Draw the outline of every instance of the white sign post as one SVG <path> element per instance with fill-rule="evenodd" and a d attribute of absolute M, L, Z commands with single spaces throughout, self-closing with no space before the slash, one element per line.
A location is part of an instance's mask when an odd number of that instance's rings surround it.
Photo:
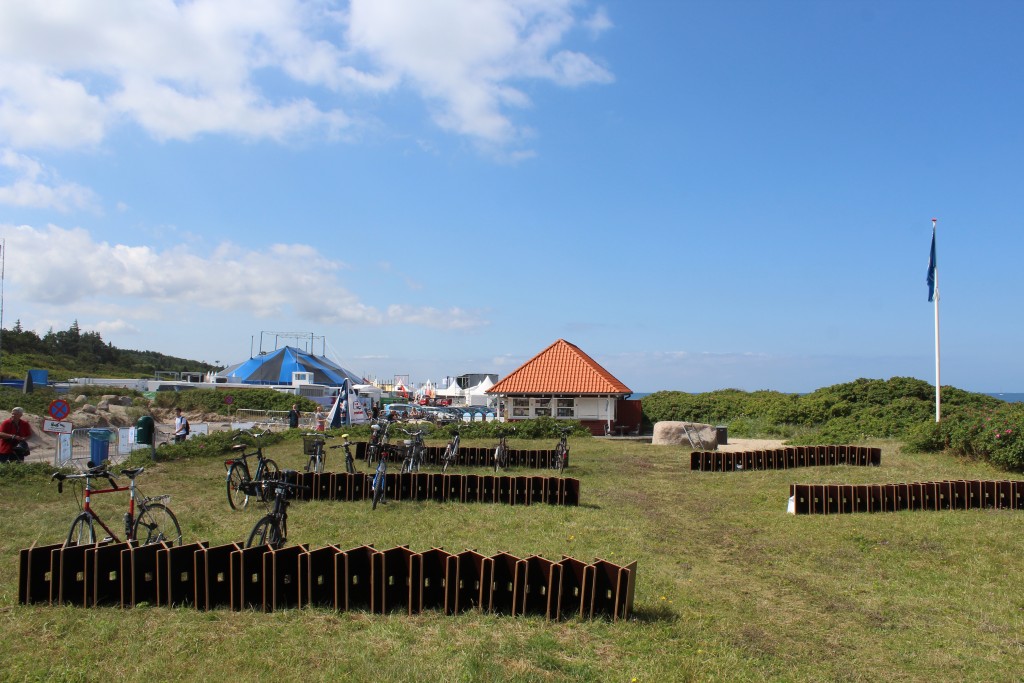
<path fill-rule="evenodd" d="M 58 434 L 71 434 L 73 430 L 73 424 L 69 422 L 50 419 L 44 419 L 43 421 L 42 428 L 44 432 Z"/>

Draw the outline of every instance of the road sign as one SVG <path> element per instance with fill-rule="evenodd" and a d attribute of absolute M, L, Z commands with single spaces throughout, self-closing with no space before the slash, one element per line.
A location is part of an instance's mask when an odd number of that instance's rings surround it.
<path fill-rule="evenodd" d="M 73 425 L 71 422 L 67 422 L 56 420 L 50 420 L 44 419 L 42 427 L 44 432 L 60 434 L 71 434 L 73 430 Z"/>
<path fill-rule="evenodd" d="M 67 401 L 63 399 L 54 399 L 49 405 L 48 411 L 50 416 L 54 420 L 58 421 L 62 420 L 68 416 L 70 412 L 70 407 Z"/>

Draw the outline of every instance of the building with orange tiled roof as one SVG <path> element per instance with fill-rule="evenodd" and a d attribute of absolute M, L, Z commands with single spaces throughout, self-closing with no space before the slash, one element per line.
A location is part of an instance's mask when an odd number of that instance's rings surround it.
<path fill-rule="evenodd" d="M 626 401 L 633 391 L 575 345 L 563 339 L 559 339 L 487 390 L 488 394 L 502 396 L 504 404 L 501 415 L 507 420 L 527 419 L 541 417 L 578 420 L 597 434 L 606 433 L 614 427 L 632 429 L 640 424 L 639 401 Z M 629 424 L 623 424 L 624 412 L 629 414 Z"/>

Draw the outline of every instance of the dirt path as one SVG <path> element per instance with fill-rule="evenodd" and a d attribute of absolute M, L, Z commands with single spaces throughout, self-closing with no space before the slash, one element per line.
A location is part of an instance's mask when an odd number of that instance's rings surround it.
<path fill-rule="evenodd" d="M 729 437 L 729 443 L 718 447 L 718 452 L 736 452 L 777 449 L 784 446 L 784 440 L 762 439 L 745 439 Z"/>

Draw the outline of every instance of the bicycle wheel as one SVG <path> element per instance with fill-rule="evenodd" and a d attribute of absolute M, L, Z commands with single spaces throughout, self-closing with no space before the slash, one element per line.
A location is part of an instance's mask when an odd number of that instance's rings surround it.
<path fill-rule="evenodd" d="M 325 454 L 322 450 L 314 455 L 314 467 L 313 471 L 316 473 L 321 473 L 324 471 L 325 461 Z"/>
<path fill-rule="evenodd" d="M 496 449 L 494 455 L 494 470 L 496 473 L 499 469 L 504 467 L 503 458 L 504 453 L 502 447 L 499 445 Z"/>
<path fill-rule="evenodd" d="M 182 536 L 179 524 L 175 516 L 171 510 L 161 503 L 148 503 L 143 506 L 134 524 L 132 534 L 137 543 L 141 546 L 161 542 L 172 545 L 182 545 Z"/>
<path fill-rule="evenodd" d="M 372 501 L 372 509 L 375 510 L 379 502 L 383 499 L 384 491 L 384 486 L 383 475 L 377 479 L 376 478 L 373 484 Z"/>
<path fill-rule="evenodd" d="M 230 507 L 235 510 L 246 508 L 248 501 L 248 496 L 244 489 L 244 484 L 249 480 L 244 468 L 240 465 L 236 464 L 231 466 L 227 473 L 226 484 L 228 502 Z"/>
<path fill-rule="evenodd" d="M 259 481 L 271 481 L 279 479 L 279 469 L 276 463 L 271 459 L 266 459 L 264 463 L 264 467 Z M 273 501 L 274 492 L 272 487 L 262 486 L 259 490 L 259 500 L 265 503 L 269 503 Z"/>
<path fill-rule="evenodd" d="M 377 444 L 371 444 L 367 447 L 366 456 L 366 462 L 369 469 L 373 469 L 379 448 Z"/>
<path fill-rule="evenodd" d="M 96 542 L 94 531 L 93 517 L 88 512 L 81 512 L 74 520 L 70 528 L 68 536 L 66 541 L 66 545 L 83 545 L 92 544 Z"/>
<path fill-rule="evenodd" d="M 355 469 L 354 462 L 352 456 L 348 453 L 346 453 L 345 465 L 346 467 L 346 472 L 350 474 L 355 474 Z"/>
<path fill-rule="evenodd" d="M 556 456 L 554 464 L 555 468 L 560 476 L 562 474 L 565 466 L 566 458 L 566 449 L 560 445 L 556 452 Z"/>
<path fill-rule="evenodd" d="M 264 467 L 260 478 L 263 480 L 275 480 L 279 478 L 279 471 L 280 471 L 276 462 L 269 458 L 264 461 Z"/>
<path fill-rule="evenodd" d="M 453 460 L 451 443 L 446 448 L 442 458 L 442 473 L 446 473 Z"/>
<path fill-rule="evenodd" d="M 246 548 L 264 545 L 269 545 L 276 549 L 281 547 L 284 542 L 284 537 L 276 519 L 271 515 L 266 515 L 259 520 L 253 528 L 246 543 Z"/>

